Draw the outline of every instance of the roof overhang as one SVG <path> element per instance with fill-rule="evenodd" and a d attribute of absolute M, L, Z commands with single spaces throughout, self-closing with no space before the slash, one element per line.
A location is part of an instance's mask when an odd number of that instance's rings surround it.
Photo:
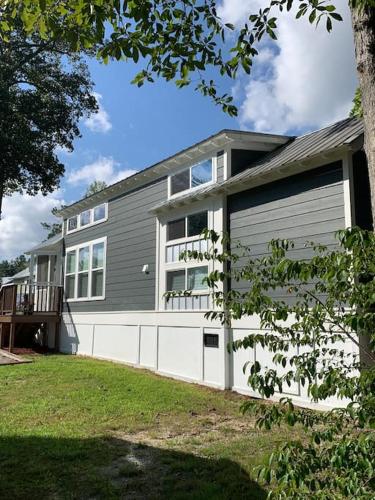
<path fill-rule="evenodd" d="M 245 148 L 264 151 L 270 151 L 276 147 L 284 144 L 291 138 L 287 136 L 228 130 L 224 130 L 192 146 L 177 153 L 158 163 L 112 185 L 59 211 L 57 214 L 64 218 L 72 216 L 80 212 L 97 204 L 104 202 L 169 175 L 185 165 L 204 159 L 208 155 L 218 151 L 232 146 L 238 148 Z"/>
<path fill-rule="evenodd" d="M 208 198 L 232 194 L 256 187 L 314 169 L 325 164 L 331 163 L 342 159 L 345 153 L 358 151 L 363 145 L 363 137 L 354 140 L 346 141 L 342 146 L 329 150 L 323 152 L 299 161 L 280 165 L 279 167 L 263 173 L 254 172 L 253 177 L 249 171 L 249 176 L 245 179 L 234 177 L 220 183 L 215 184 L 206 189 L 198 190 L 185 196 L 174 198 L 152 208 L 150 212 L 156 214 L 161 214 L 166 212 L 173 208 L 177 208 Z"/>

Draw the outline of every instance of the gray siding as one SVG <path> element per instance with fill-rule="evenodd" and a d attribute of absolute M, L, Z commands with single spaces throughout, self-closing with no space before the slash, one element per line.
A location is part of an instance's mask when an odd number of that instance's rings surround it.
<path fill-rule="evenodd" d="M 305 241 L 313 241 L 320 244 L 335 245 L 334 232 L 345 227 L 344 210 L 344 202 L 341 161 L 315 170 L 233 195 L 228 198 L 228 225 L 233 243 L 240 241 L 244 245 L 250 245 L 252 257 L 261 257 L 268 253 L 267 244 L 274 238 L 285 238 L 294 240 L 296 244 L 295 250 L 289 256 L 297 258 L 307 258 L 311 256 L 313 250 L 304 248 Z M 247 285 L 243 282 L 232 285 L 239 290 L 245 290 Z M 237 268 L 245 263 L 245 259 L 241 259 L 235 264 Z M 282 292 L 278 296 L 285 296 Z"/>
<path fill-rule="evenodd" d="M 108 212 L 108 221 L 72 234 L 65 237 L 65 244 L 66 248 L 98 238 L 107 236 L 106 299 L 101 301 L 73 302 L 66 303 L 65 309 L 72 312 L 83 311 L 112 311 L 151 310 L 155 309 L 155 277 L 156 255 L 156 218 L 147 211 L 159 202 L 167 198 L 167 180 L 165 178 L 117 198 L 109 201 Z M 144 264 L 148 264 L 150 272 L 146 275 L 141 272 Z"/>

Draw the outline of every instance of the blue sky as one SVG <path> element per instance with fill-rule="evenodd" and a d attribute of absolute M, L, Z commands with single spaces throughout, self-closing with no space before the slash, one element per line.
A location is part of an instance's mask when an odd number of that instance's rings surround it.
<path fill-rule="evenodd" d="M 114 62 L 104 65 L 95 60 L 88 63 L 96 91 L 101 95 L 100 103 L 107 114 L 111 127 L 109 131 L 101 130 L 93 131 L 83 123 L 81 124 L 82 138 L 76 140 L 74 153 L 70 155 L 60 154 L 60 158 L 67 166 L 67 176 L 86 164 L 90 164 L 100 157 L 111 158 L 117 163 L 116 170 L 140 170 L 224 128 L 241 128 L 238 120 L 227 115 L 209 99 L 194 91 L 194 86 L 179 90 L 172 82 L 157 81 L 139 88 L 129 83 L 137 70 L 136 65 L 123 62 Z M 84 185 L 66 182 L 61 183 L 67 194 L 66 198 L 72 200 L 81 196 Z M 223 82 L 222 91 L 231 91 L 231 81 Z"/>
<path fill-rule="evenodd" d="M 4 200 L 3 217 L 0 223 L 0 260 L 16 256 L 47 237 L 39 222 L 52 220 L 51 209 L 62 203 L 69 203 L 81 198 L 91 181 L 102 180 L 111 183 L 146 167 L 224 128 L 240 129 L 264 132 L 297 134 L 322 127 L 347 116 L 357 83 L 351 25 L 347 2 L 342 2 L 343 23 L 336 24 L 331 34 L 327 33 L 322 25 L 316 30 L 306 19 L 296 21 L 291 13 L 280 18 L 277 43 L 261 45 L 252 76 L 240 75 L 235 81 L 225 80 L 221 82 L 220 91 L 232 93 L 239 110 L 238 118 L 229 118 L 207 98 L 194 91 L 194 86 L 179 90 L 173 84 L 161 81 L 138 88 L 130 83 L 137 70 L 133 63 L 115 62 L 105 65 L 93 60 L 89 65 L 96 92 L 100 95 L 100 113 L 81 123 L 82 138 L 76 140 L 74 153 L 58 152 L 66 167 L 66 174 L 62 180 L 60 189 L 46 197 L 40 195 L 33 197 L 17 194 Z M 244 22 L 250 10 L 263 4 L 265 0 L 221 0 L 219 12 L 224 21 L 239 26 Z"/>

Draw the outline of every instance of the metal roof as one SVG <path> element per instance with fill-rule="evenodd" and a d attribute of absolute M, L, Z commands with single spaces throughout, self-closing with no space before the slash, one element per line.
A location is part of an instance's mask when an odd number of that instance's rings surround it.
<path fill-rule="evenodd" d="M 28 254 L 32 253 L 38 250 L 49 250 L 47 249 L 53 250 L 55 249 L 57 244 L 63 240 L 63 236 L 61 232 L 60 234 L 56 235 L 37 245 L 24 253 Z"/>
<path fill-rule="evenodd" d="M 153 207 L 151 211 L 155 211 L 164 210 L 168 208 L 194 200 L 198 200 L 217 193 L 229 191 L 239 186 L 244 186 L 253 179 L 266 176 L 284 167 L 292 166 L 316 157 L 322 154 L 327 154 L 338 150 L 343 147 L 348 146 L 363 134 L 363 122 L 355 118 L 348 118 L 314 132 L 309 133 L 295 138 L 291 138 L 287 144 L 279 147 L 256 162 L 250 164 L 246 170 L 220 183 L 217 183 L 163 202 Z M 293 175 L 292 171 L 289 175 Z"/>
<path fill-rule="evenodd" d="M 251 165 L 243 172 L 229 179 L 226 184 L 238 182 L 247 178 L 266 173 L 271 170 L 280 168 L 286 165 L 305 160 L 351 143 L 363 133 L 363 122 L 354 118 L 348 118 L 320 130 L 298 137 L 264 157 L 260 160 Z"/>
<path fill-rule="evenodd" d="M 30 276 L 30 272 L 29 268 L 23 269 L 25 270 L 20 271 L 8 279 L 10 279 L 11 280 L 23 278 L 26 278 Z"/>

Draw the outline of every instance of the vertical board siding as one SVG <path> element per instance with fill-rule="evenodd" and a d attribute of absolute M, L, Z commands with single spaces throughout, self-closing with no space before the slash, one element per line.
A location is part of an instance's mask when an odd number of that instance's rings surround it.
<path fill-rule="evenodd" d="M 113 311 L 154 310 L 155 306 L 156 236 L 156 218 L 148 212 L 153 206 L 167 198 L 167 178 L 162 179 L 109 201 L 108 208 L 108 221 L 72 234 L 65 236 L 65 247 L 74 246 L 98 238 L 107 236 L 106 280 L 105 293 L 105 299 L 97 301 L 69 302 L 65 305 L 65 309 L 72 312 L 87 311 Z M 142 273 L 142 268 L 147 263 L 149 267 L 149 274 Z"/>
<path fill-rule="evenodd" d="M 216 178 L 217 176 L 217 182 L 222 182 L 224 179 L 224 151 L 220 151 L 216 153 L 217 161 L 217 173 Z"/>
<path fill-rule="evenodd" d="M 228 197 L 228 223 L 233 249 L 236 253 L 235 245 L 239 242 L 251 247 L 251 257 L 261 257 L 268 254 L 268 243 L 275 238 L 284 238 L 293 240 L 296 248 L 289 254 L 291 258 L 308 258 L 312 256 L 312 248 L 303 248 L 307 241 L 333 246 L 335 245 L 334 232 L 345 227 L 343 183 L 342 166 L 340 161 L 314 170 L 232 195 Z M 231 284 L 236 289 L 240 291 L 246 290 L 247 286 L 246 282 Z M 288 298 L 281 289 L 273 295 L 280 298 Z M 246 263 L 246 258 L 241 258 L 234 267 L 239 268 Z"/>

